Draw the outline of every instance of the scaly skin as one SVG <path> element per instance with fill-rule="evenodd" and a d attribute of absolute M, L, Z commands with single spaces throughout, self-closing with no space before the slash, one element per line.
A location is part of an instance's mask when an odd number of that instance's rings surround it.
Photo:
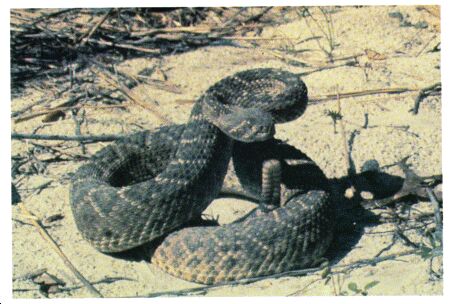
<path fill-rule="evenodd" d="M 105 148 L 95 155 L 89 163 L 81 167 L 75 174 L 70 193 L 70 201 L 76 224 L 83 237 L 99 250 L 106 252 L 119 252 L 141 245 L 172 231 L 189 221 L 200 216 L 202 212 L 217 195 L 220 190 L 231 154 L 233 140 L 222 132 L 244 141 L 263 140 L 274 134 L 272 120 L 267 119 L 267 115 L 260 115 L 261 111 L 269 112 L 275 122 L 283 122 L 299 116 L 304 112 L 307 102 L 307 88 L 297 75 L 275 69 L 257 69 L 242 72 L 226 78 L 209 88 L 206 93 L 199 98 L 194 106 L 189 120 L 185 125 L 164 127 L 153 133 L 145 132 L 127 141 L 120 141 Z M 239 116 L 237 121 L 232 115 Z"/>
<path fill-rule="evenodd" d="M 328 181 L 320 169 L 304 154 L 293 147 L 276 140 L 266 142 L 250 144 L 236 143 L 233 153 L 233 161 L 230 165 L 224 186 L 228 192 L 239 193 L 246 196 L 261 200 L 261 181 L 267 184 L 269 179 L 263 176 L 262 164 L 266 161 L 275 159 L 281 162 L 281 205 L 271 211 L 265 212 L 266 208 L 258 209 L 245 219 L 218 227 L 200 227 L 186 228 L 169 235 L 156 250 L 152 258 L 152 263 L 174 276 L 190 281 L 206 284 L 211 284 L 270 275 L 312 266 L 322 257 L 331 242 L 335 216 L 330 196 Z M 252 160 L 247 157 L 253 155 Z M 269 189 L 274 187 L 268 185 Z"/>

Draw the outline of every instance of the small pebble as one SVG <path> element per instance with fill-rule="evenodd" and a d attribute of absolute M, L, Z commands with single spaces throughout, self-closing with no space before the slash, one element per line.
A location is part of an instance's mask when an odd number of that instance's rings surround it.
<path fill-rule="evenodd" d="M 347 188 L 345 191 L 345 197 L 348 199 L 350 199 L 354 197 L 355 191 L 354 187 L 349 187 L 351 188 Z"/>
<path fill-rule="evenodd" d="M 366 200 L 372 200 L 374 197 L 373 193 L 372 193 L 368 191 L 362 191 L 360 194 L 363 199 Z"/>

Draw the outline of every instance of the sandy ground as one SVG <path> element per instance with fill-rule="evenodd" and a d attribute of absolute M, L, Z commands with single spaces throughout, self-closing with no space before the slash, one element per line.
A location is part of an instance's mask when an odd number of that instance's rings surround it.
<path fill-rule="evenodd" d="M 381 7 L 340 7 L 332 14 L 336 47 L 332 54 L 335 59 L 360 54 L 357 66 L 344 66 L 327 69 L 304 76 L 311 98 L 331 94 L 376 89 L 405 87 L 419 90 L 440 81 L 440 52 L 428 52 L 439 42 L 440 34 L 436 30 L 436 22 L 428 12 L 411 7 Z M 298 43 L 314 34 L 322 35 L 319 29 L 290 12 L 282 18 L 277 8 L 271 12 L 281 25 L 265 27 L 261 34 L 264 38 L 291 37 L 295 40 L 257 40 L 253 46 L 248 40 L 236 41 L 239 46 L 215 46 L 205 47 L 186 53 L 167 56 L 162 60 L 152 59 L 137 59 L 125 61 L 119 68 L 134 75 L 145 68 L 159 66 L 167 77 L 167 81 L 178 86 L 181 92 L 177 94 L 142 84 L 132 90 L 146 102 L 158 101 L 158 110 L 174 122 L 181 123 L 187 120 L 192 104 L 184 100 L 193 100 L 212 84 L 224 77 L 245 69 L 265 67 L 281 68 L 296 73 L 307 72 L 326 65 L 326 56 L 315 40 Z M 69 204 L 69 173 L 74 172 L 83 162 L 66 161 L 49 163 L 46 171 L 41 174 L 21 177 L 15 181 L 26 207 L 41 220 L 60 213 L 62 218 L 47 225 L 47 230 L 70 260 L 91 283 L 106 297 L 137 296 L 201 286 L 169 276 L 146 261 L 130 261 L 105 255 L 92 248 L 81 237 L 75 226 Z M 388 166 L 411 154 L 408 163 L 421 176 L 441 174 L 441 100 L 439 96 L 427 98 L 421 105 L 418 116 L 408 112 L 413 107 L 417 91 L 390 95 L 382 94 L 342 99 L 342 113 L 345 119 L 347 134 L 358 131 L 353 143 L 352 157 L 357 169 L 368 159 L 378 160 L 384 171 L 396 175 L 403 175 L 398 168 Z M 429 280 L 429 262 L 418 255 L 407 255 L 400 258 L 333 274 L 329 280 L 321 279 L 321 271 L 305 276 L 263 280 L 252 284 L 215 288 L 204 293 L 208 296 L 333 295 L 346 293 L 353 294 L 348 285 L 353 282 L 360 288 L 373 281 L 380 282 L 368 291 L 369 295 L 441 295 L 443 291 L 443 280 Z M 312 157 L 330 178 L 339 178 L 347 173 L 341 137 L 334 133 L 332 120 L 324 112 L 337 109 L 335 100 L 310 105 L 303 117 L 278 127 L 276 137 L 287 141 Z M 13 277 L 19 277 L 32 271 L 43 268 L 66 283 L 67 290 L 52 294 L 48 297 L 90 297 L 86 288 L 73 288 L 81 285 L 56 254 L 27 221 L 17 206 L 13 206 Z M 126 109 L 86 109 L 88 124 L 82 127 L 82 134 L 117 134 L 155 128 L 160 124 L 151 113 L 135 105 L 129 104 Z M 393 239 L 394 227 L 390 222 L 364 227 L 363 234 L 344 256 L 332 262 L 337 267 L 373 257 L 383 249 L 381 256 L 404 252 L 411 249 L 398 240 L 390 248 Z M 74 121 L 69 117 L 58 122 L 43 124 L 39 118 L 12 125 L 13 131 L 29 133 L 39 127 L 39 134 L 74 134 Z M 234 199 L 217 199 L 205 212 L 227 221 L 253 206 Z M 37 285 L 29 280 L 17 279 L 13 281 L 13 296 L 17 298 L 42 298 Z M 306 68 L 284 61 L 270 50 L 274 48 L 299 51 L 305 49 L 310 51 L 287 55 L 313 66 Z M 44 92 L 28 90 L 24 97 L 12 100 L 12 112 L 40 98 Z M 413 24 L 423 21 L 429 22 L 428 28 L 402 27 L 399 20 L 388 15 L 393 12 L 401 12 Z M 12 155 L 24 153 L 31 147 L 28 142 L 13 140 Z M 81 148 L 75 144 L 70 144 L 65 153 L 81 155 Z M 87 144 L 89 156 L 107 144 Z M 363 129 L 365 112 L 369 114 L 369 128 Z M 48 182 L 52 183 L 37 194 L 35 188 Z M 407 235 L 419 241 L 417 231 L 412 230 Z M 365 55 L 366 49 L 377 52 L 380 56 Z M 423 202 L 414 207 L 429 208 L 429 202 Z M 326 39 L 320 39 L 321 45 L 328 50 Z M 319 21 L 321 17 L 318 10 L 312 9 Z M 440 261 L 436 259 L 434 268 L 440 268 Z M 101 282 L 108 279 L 121 278 L 110 282 Z M 336 66 L 346 61 L 337 61 L 332 65 Z M 52 146 L 56 142 L 41 142 Z M 52 157 L 44 153 L 39 158 Z"/>

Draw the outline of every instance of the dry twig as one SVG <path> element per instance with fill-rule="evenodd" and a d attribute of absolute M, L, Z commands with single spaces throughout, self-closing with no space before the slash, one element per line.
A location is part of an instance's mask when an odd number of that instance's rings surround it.
<path fill-rule="evenodd" d="M 90 142 L 96 142 L 103 141 L 103 142 L 119 140 L 127 137 L 127 135 L 82 135 L 74 136 L 56 135 L 34 134 L 16 133 L 12 133 L 11 136 L 12 139 L 23 139 L 46 140 L 56 140 L 67 141 Z"/>
<path fill-rule="evenodd" d="M 345 98 L 358 97 L 370 95 L 383 94 L 399 94 L 409 92 L 413 92 L 418 91 L 417 89 L 407 88 L 387 88 L 383 89 L 379 89 L 367 90 L 352 92 L 339 93 L 339 98 Z M 310 97 L 310 103 L 314 104 L 325 101 L 335 100 L 338 96 L 335 94 L 328 94 L 321 96 L 314 96 Z"/>
<path fill-rule="evenodd" d="M 15 122 L 13 123 L 18 123 L 26 121 L 43 115 L 52 115 L 55 113 L 60 112 L 64 112 L 69 110 L 85 108 L 101 109 L 122 108 L 126 108 L 126 105 L 111 105 L 97 106 L 83 105 L 67 106 L 63 106 L 59 105 L 55 107 L 46 110 L 38 111 L 34 112 L 30 114 L 21 116 L 13 120 Z M 43 119 L 43 122 L 45 122 L 49 119 L 47 117 Z M 67 103 L 62 103 L 65 104 Z"/>
<path fill-rule="evenodd" d="M 426 98 L 433 95 L 440 94 L 441 90 L 441 81 L 437 83 L 432 85 L 428 87 L 421 89 L 415 101 L 415 104 L 413 109 L 411 110 L 414 115 L 418 114 L 420 103 Z"/>
<path fill-rule="evenodd" d="M 311 268 L 300 270 L 295 270 L 273 275 L 240 280 L 205 286 L 174 291 L 151 293 L 142 297 L 179 296 L 202 295 L 211 290 L 226 286 L 244 285 L 267 279 L 284 277 L 289 276 L 300 276 L 310 274 L 322 270 L 324 267 L 317 267 L 315 268 Z M 410 250 L 404 252 L 378 257 L 366 259 L 362 259 L 349 264 L 330 266 L 330 272 L 334 269 L 333 273 L 338 273 L 361 267 L 368 265 L 374 265 L 378 263 L 390 260 L 394 260 L 399 257 L 416 254 L 418 250 Z"/>
<path fill-rule="evenodd" d="M 79 37 L 77 41 L 81 41 L 81 46 L 84 46 L 86 43 L 94 33 L 106 20 L 109 16 L 113 10 L 114 9 L 109 9 L 99 21 L 91 27 L 91 29 L 84 34 Z"/>
<path fill-rule="evenodd" d="M 94 287 L 90 283 L 75 267 L 65 255 L 53 239 L 43 227 L 38 219 L 30 213 L 23 203 L 18 203 L 19 207 L 24 214 L 31 222 L 35 227 L 44 240 L 46 240 L 51 246 L 63 261 L 64 263 L 69 269 L 83 284 L 94 297 L 103 297 L 98 290 Z"/>

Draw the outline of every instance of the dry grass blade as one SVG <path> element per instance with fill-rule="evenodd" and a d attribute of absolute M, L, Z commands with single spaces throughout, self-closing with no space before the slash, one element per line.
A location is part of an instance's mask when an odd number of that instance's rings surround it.
<path fill-rule="evenodd" d="M 45 110 L 37 111 L 30 114 L 21 116 L 15 119 L 14 118 L 14 123 L 18 123 L 30 120 L 31 119 L 44 115 L 51 115 L 59 111 L 63 111 L 62 112 L 74 109 L 86 108 L 101 109 L 120 108 L 124 108 L 127 106 L 123 105 L 114 105 L 94 106 L 86 105 L 66 106 L 62 106 L 65 104 L 63 104 L 56 107 Z M 45 119 L 44 117 L 44 121 L 45 123 Z"/>
<path fill-rule="evenodd" d="M 397 94 L 409 92 L 415 92 L 419 89 L 409 88 L 386 88 L 384 89 L 379 89 L 367 90 L 351 92 L 340 93 L 339 98 L 361 97 L 361 96 L 381 94 Z M 310 96 L 310 103 L 316 103 L 331 100 L 335 100 L 338 96 L 337 94 L 329 94 L 321 96 Z"/>
<path fill-rule="evenodd" d="M 440 20 L 440 6 L 438 5 L 420 5 L 422 6 L 417 7 L 426 11 L 435 17 L 439 18 Z"/>
<path fill-rule="evenodd" d="M 138 78 L 142 79 L 145 83 L 158 89 L 176 94 L 181 94 L 184 92 L 175 84 L 171 83 L 167 81 L 163 81 L 151 79 L 147 79 L 149 78 L 144 76 L 139 75 Z"/>
<path fill-rule="evenodd" d="M 111 9 L 107 11 L 107 12 L 97 23 L 92 26 L 90 30 L 81 36 L 80 37 L 77 41 L 81 41 L 81 46 L 85 45 L 86 43 L 93 34 L 106 20 L 113 10 L 114 9 Z"/>
<path fill-rule="evenodd" d="M 140 106 L 145 109 L 150 111 L 152 114 L 158 118 L 161 123 L 168 124 L 172 122 L 160 113 L 154 106 L 144 102 L 139 97 L 132 93 L 129 89 L 119 82 L 114 79 L 105 71 L 97 71 L 91 70 L 109 84 L 121 91 L 130 101 Z"/>
<path fill-rule="evenodd" d="M 95 44 L 107 46 L 114 47 L 131 50 L 142 52 L 155 55 L 159 55 L 161 51 L 157 48 L 151 49 L 122 43 L 116 43 L 103 40 L 95 39 L 90 38 L 90 39 L 83 40 Z"/>
<path fill-rule="evenodd" d="M 174 296 L 205 295 L 204 294 L 211 290 L 227 286 L 243 285 L 271 278 L 279 278 L 289 276 L 300 276 L 310 274 L 321 270 L 325 267 L 317 267 L 313 268 L 309 268 L 300 270 L 294 270 L 274 275 L 253 278 L 236 281 L 225 282 L 225 283 L 192 288 L 174 291 L 150 293 L 142 297 L 151 297 Z M 343 272 L 347 270 L 362 267 L 368 265 L 374 265 L 383 261 L 394 260 L 400 257 L 416 254 L 418 250 L 410 250 L 402 252 L 379 257 L 358 260 L 352 263 L 340 265 L 330 266 L 330 270 L 334 273 Z"/>
<path fill-rule="evenodd" d="M 342 140 L 343 144 L 345 163 L 346 161 L 347 172 L 350 177 L 355 174 L 354 170 L 352 169 L 351 162 L 351 157 L 349 151 L 345 126 L 343 119 L 339 119 L 338 121 L 341 131 Z M 338 109 L 337 111 L 341 116 L 342 110 L 339 91 L 336 94 L 337 105 Z"/>
<path fill-rule="evenodd" d="M 136 32 L 132 32 L 129 37 L 145 37 L 161 33 L 187 33 L 206 34 L 210 33 L 213 28 L 212 28 L 208 26 L 200 26 L 192 27 L 194 26 L 191 26 L 187 27 L 179 27 L 171 28 L 153 29 L 142 31 Z"/>
<path fill-rule="evenodd" d="M 75 267 L 65 255 L 53 239 L 43 227 L 40 223 L 38 219 L 30 213 L 23 203 L 18 204 L 23 213 L 30 221 L 37 230 L 44 240 L 46 240 L 60 257 L 64 263 L 70 270 L 83 284 L 89 291 L 94 297 L 103 297 L 101 293 L 86 279 L 84 277 Z"/>
<path fill-rule="evenodd" d="M 334 28 L 331 12 L 321 7 L 318 7 L 322 17 L 321 21 L 315 17 L 314 18 L 314 13 L 311 12 L 310 9 L 305 7 L 302 11 L 298 10 L 296 12 L 299 17 L 304 19 L 309 30 L 312 36 L 316 36 L 314 32 L 314 27 L 318 29 L 322 34 L 327 44 L 326 48 L 318 39 L 316 42 L 320 50 L 322 50 L 327 57 L 328 62 L 334 63 L 333 52 L 336 47 Z M 308 19 L 311 19 L 312 22 L 309 22 Z"/>
<path fill-rule="evenodd" d="M 239 25 L 235 27 L 227 26 L 218 26 L 214 27 L 206 25 L 178 27 L 170 28 L 151 29 L 143 31 L 137 31 L 130 33 L 130 37 L 136 38 L 141 37 L 145 37 L 159 34 L 170 33 L 180 33 L 203 34 L 210 34 L 214 32 L 219 32 L 225 30 L 239 30 L 243 29 L 254 28 L 258 26 L 250 24 L 251 25 Z"/>
<path fill-rule="evenodd" d="M 125 138 L 128 135 L 79 135 L 73 136 L 57 135 L 37 134 L 11 133 L 11 139 L 23 139 L 46 140 L 68 141 L 89 142 L 97 142 L 101 141 L 104 142 L 109 141 L 113 141 Z"/>
<path fill-rule="evenodd" d="M 297 65 L 305 67 L 311 66 L 308 63 L 301 61 L 298 59 L 296 57 L 285 54 L 279 51 L 265 50 L 265 51 L 282 60 L 289 63 L 290 62 L 295 62 Z"/>

